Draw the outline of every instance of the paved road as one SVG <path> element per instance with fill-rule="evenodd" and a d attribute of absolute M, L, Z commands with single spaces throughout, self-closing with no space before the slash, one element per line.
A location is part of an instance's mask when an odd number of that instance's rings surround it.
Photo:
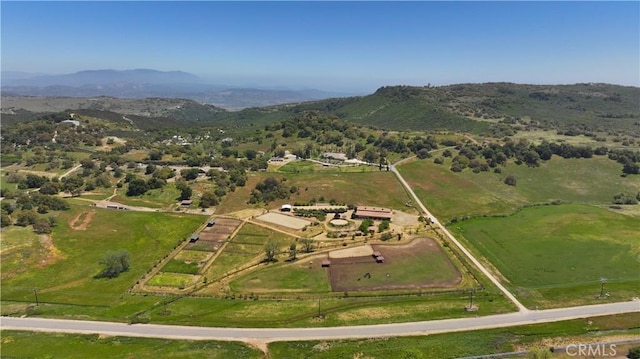
<path fill-rule="evenodd" d="M 455 244 L 473 264 L 501 290 L 518 308 L 520 312 L 526 312 L 529 310 L 516 299 L 514 295 L 510 292 L 499 282 L 497 278 L 490 273 L 457 239 L 437 220 L 437 218 L 430 213 L 415 193 L 396 168 L 396 166 L 392 164 L 391 169 L 405 188 L 411 195 L 422 210 L 428 217 L 432 219 L 434 225 L 440 228 L 445 235 L 449 238 L 449 240 Z"/>
<path fill-rule="evenodd" d="M 622 313 L 640 312 L 640 301 L 634 301 L 587 306 L 523 312 L 478 317 L 377 325 L 316 328 L 264 328 L 260 329 L 250 328 L 223 328 L 176 326 L 169 325 L 139 324 L 130 325 L 121 323 L 56 319 L 0 317 L 0 328 L 4 330 L 8 329 L 53 332 L 114 335 L 123 336 L 199 340 L 223 340 L 264 342 L 298 340 L 316 340 L 354 338 L 365 338 L 420 335 L 488 328 L 506 327 Z"/>

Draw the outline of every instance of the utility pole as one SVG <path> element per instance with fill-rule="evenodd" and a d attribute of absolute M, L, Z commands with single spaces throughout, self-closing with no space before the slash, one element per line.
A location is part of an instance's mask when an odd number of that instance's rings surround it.
<path fill-rule="evenodd" d="M 475 290 L 475 288 L 471 288 L 470 293 L 470 301 L 469 308 L 473 308 L 473 301 Z"/>
<path fill-rule="evenodd" d="M 607 281 L 607 278 L 603 277 L 600 278 L 601 285 L 600 296 L 598 297 L 603 298 L 604 294 L 604 285 Z"/>
<path fill-rule="evenodd" d="M 34 288 L 33 289 L 35 297 L 36 305 L 37 306 L 39 306 L 39 302 L 37 294 L 37 287 L 36 287 Z"/>
<path fill-rule="evenodd" d="M 163 305 L 164 309 L 163 314 L 165 315 L 167 314 L 167 310 L 166 306 L 167 306 L 166 298 L 166 294 L 167 293 L 163 294 Z"/>
<path fill-rule="evenodd" d="M 322 298 L 318 297 L 318 318 L 322 317 L 321 316 L 321 299 Z"/>

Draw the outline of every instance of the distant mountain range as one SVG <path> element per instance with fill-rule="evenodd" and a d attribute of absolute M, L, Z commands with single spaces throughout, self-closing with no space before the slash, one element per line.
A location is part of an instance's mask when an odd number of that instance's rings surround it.
<path fill-rule="evenodd" d="M 13 71 L 3 71 L 1 77 L 2 83 L 2 96 L 40 96 L 86 97 L 107 96 L 123 98 L 146 98 L 150 97 L 183 98 L 214 105 L 230 110 L 236 110 L 249 107 L 259 107 L 279 104 L 300 102 L 353 95 L 346 93 L 327 92 L 315 89 L 299 90 L 252 88 L 240 88 L 218 84 L 211 84 L 196 75 L 181 71 L 160 71 L 148 69 L 136 69 L 134 70 L 88 70 L 69 74 L 55 75 L 32 74 Z"/>

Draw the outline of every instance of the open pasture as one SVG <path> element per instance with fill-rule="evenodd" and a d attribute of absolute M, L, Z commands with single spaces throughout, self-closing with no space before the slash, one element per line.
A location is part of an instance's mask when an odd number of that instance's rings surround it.
<path fill-rule="evenodd" d="M 640 188 L 640 176 L 620 177 L 622 165 L 599 155 L 590 159 L 565 159 L 555 156 L 551 159 L 534 168 L 509 162 L 500 174 L 491 172 L 472 173 L 468 168 L 458 174 L 450 171 L 451 159 L 447 157 L 443 165 L 434 164 L 432 160 L 417 160 L 401 165 L 399 169 L 416 193 L 430 210 L 443 221 L 448 221 L 453 217 L 507 214 L 527 204 L 541 203 L 556 200 L 571 202 L 595 204 L 610 204 L 614 195 L 620 192 L 635 194 Z M 518 179 L 516 186 L 509 186 L 503 183 L 504 178 L 511 173 Z"/>
<path fill-rule="evenodd" d="M 463 238 L 492 263 L 508 281 L 508 285 L 527 303 L 544 306 L 553 306 L 596 302 L 601 289 L 600 277 L 608 279 L 605 287 L 610 294 L 610 299 L 627 300 L 640 295 L 640 279 L 638 275 L 638 260 L 640 253 L 637 218 L 619 214 L 598 207 L 585 205 L 549 205 L 524 209 L 508 217 L 478 218 L 457 223 L 452 229 L 457 236 Z"/>
<path fill-rule="evenodd" d="M 34 288 L 38 288 L 38 297 L 41 302 L 52 302 L 76 304 L 99 305 L 112 303 L 161 258 L 168 253 L 202 221 L 202 216 L 184 214 L 124 211 L 116 211 L 84 206 L 71 205 L 70 210 L 57 213 L 57 224 L 47 241 L 33 240 L 21 250 L 3 254 L 0 266 L 3 277 L 1 285 L 3 300 L 34 300 Z M 98 263 L 107 252 L 125 249 L 131 254 L 131 266 L 129 270 L 112 279 L 99 277 L 104 267 Z M 85 218 L 89 208 L 93 214 L 83 230 L 76 230 L 69 225 L 79 216 Z M 3 238 L 8 235 L 12 232 L 4 232 Z M 39 258 L 34 262 L 29 258 Z"/>
<path fill-rule="evenodd" d="M 167 339 L 142 338 L 88 334 L 42 333 L 23 331 L 5 331 L 2 334 L 3 357 L 12 358 L 103 358 L 120 359 L 128 358 L 147 359 L 168 358 L 200 358 L 218 359 L 239 358 L 256 359 L 264 357 L 262 352 L 245 344 L 237 342 L 209 341 L 183 341 Z"/>

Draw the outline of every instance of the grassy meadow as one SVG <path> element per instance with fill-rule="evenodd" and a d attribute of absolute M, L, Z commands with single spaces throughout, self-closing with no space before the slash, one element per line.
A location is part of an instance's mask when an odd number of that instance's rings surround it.
<path fill-rule="evenodd" d="M 2 335 L 2 356 L 9 358 L 54 358 L 58 357 L 83 359 L 88 358 L 130 358 L 134 357 L 139 359 L 172 358 L 204 358 L 220 359 L 233 358 L 264 358 L 263 353 L 259 350 L 242 343 L 236 342 L 208 341 L 181 341 L 177 340 L 113 336 L 52 333 L 38 333 L 23 331 L 11 331 L 3 330 Z"/>
<path fill-rule="evenodd" d="M 640 176 L 621 177 L 621 165 L 604 157 L 599 156 L 589 159 L 565 159 L 555 156 L 550 160 L 535 168 L 515 164 L 511 162 L 500 173 L 486 172 L 474 173 L 467 169 L 459 173 L 450 172 L 451 158 L 446 158 L 443 165 L 434 164 L 432 159 L 414 161 L 401 165 L 399 169 L 416 193 L 430 210 L 443 221 L 448 221 L 455 217 L 507 214 L 527 204 L 543 203 L 558 200 L 566 202 L 598 204 L 603 205 L 612 203 L 613 196 L 620 192 L 634 194 L 640 191 Z M 509 173 L 517 178 L 517 186 L 508 186 L 502 182 Z"/>
<path fill-rule="evenodd" d="M 566 204 L 541 206 L 527 208 L 507 217 L 476 218 L 456 223 L 450 227 L 457 237 L 462 238 L 496 267 L 506 279 L 509 286 L 524 303 L 543 307 L 554 306 L 565 306 L 589 303 L 598 303 L 604 300 L 595 298 L 600 292 L 600 277 L 607 278 L 606 290 L 611 296 L 605 300 L 627 300 L 640 295 L 640 279 L 638 275 L 640 268 L 640 243 L 638 239 L 638 219 L 589 205 Z"/>
<path fill-rule="evenodd" d="M 202 223 L 204 217 L 195 215 L 106 210 L 87 206 L 72 205 L 70 211 L 57 212 L 57 225 L 50 236 L 36 239 L 31 234 L 31 228 L 11 228 L 7 231 L 3 230 L 2 243 L 12 244 L 10 250 L 3 250 L 1 267 L 2 277 L 2 299 L 10 301 L 32 301 L 34 297 L 33 288 L 38 288 L 39 301 L 46 302 L 97 305 L 107 305 L 120 296 L 162 257 L 168 253 L 195 228 Z M 125 249 L 131 254 L 131 268 L 115 279 L 99 278 L 103 267 L 98 262 L 107 252 Z M 75 229 L 71 225 L 78 216 L 85 221 L 86 229 Z M 21 238 L 26 239 L 20 247 L 14 243 Z M 23 231 L 30 234 L 13 233 Z"/>

